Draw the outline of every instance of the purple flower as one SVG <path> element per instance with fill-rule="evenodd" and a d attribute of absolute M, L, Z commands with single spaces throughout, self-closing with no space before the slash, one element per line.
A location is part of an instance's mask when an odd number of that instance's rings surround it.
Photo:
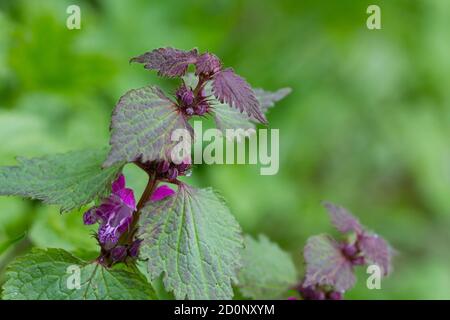
<path fill-rule="evenodd" d="M 114 247 L 117 243 L 120 237 L 128 228 L 132 220 L 133 213 L 136 209 L 136 204 L 133 191 L 129 188 L 125 188 L 125 177 L 121 174 L 112 185 L 112 192 L 110 196 L 104 199 L 102 203 L 98 206 L 90 209 L 84 214 L 83 219 L 85 224 L 89 225 L 97 222 L 100 224 L 98 232 L 98 239 L 103 248 L 108 250 Z"/>
<path fill-rule="evenodd" d="M 127 247 L 125 246 L 117 246 L 111 250 L 111 258 L 113 261 L 114 262 L 119 262 L 125 260 L 125 259 L 127 256 Z"/>
<path fill-rule="evenodd" d="M 209 104 L 205 101 L 201 101 L 196 107 L 195 110 L 195 114 L 201 116 L 208 112 L 209 108 Z"/>
<path fill-rule="evenodd" d="M 128 251 L 128 255 L 133 258 L 137 257 L 139 252 L 140 245 L 142 241 L 143 240 L 138 239 L 136 240 L 135 240 L 129 248 Z"/>
<path fill-rule="evenodd" d="M 335 291 L 333 291 L 327 294 L 327 299 L 332 300 L 343 300 L 343 294 L 341 292 Z"/>
<path fill-rule="evenodd" d="M 301 285 L 298 290 L 300 294 L 304 300 L 325 300 L 326 298 L 325 294 L 321 289 L 316 286 L 305 286 Z"/>
<path fill-rule="evenodd" d="M 165 185 L 158 187 L 154 192 L 151 197 L 151 201 L 159 201 L 164 199 L 175 194 L 175 191 L 169 187 Z"/>
<path fill-rule="evenodd" d="M 162 161 L 156 164 L 155 169 L 156 167 L 157 178 L 161 180 L 165 180 L 174 181 L 176 180 L 178 176 L 186 175 L 191 166 L 191 158 L 187 158 L 179 164 L 174 163 L 165 161 Z"/>
<path fill-rule="evenodd" d="M 184 106 L 189 106 L 193 104 L 194 100 L 194 94 L 191 89 L 184 85 L 183 85 L 177 90 L 176 95 L 176 96 L 179 102 Z"/>

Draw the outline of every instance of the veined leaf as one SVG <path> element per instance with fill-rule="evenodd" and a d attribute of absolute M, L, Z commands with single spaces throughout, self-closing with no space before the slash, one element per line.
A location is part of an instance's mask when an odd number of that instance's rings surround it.
<path fill-rule="evenodd" d="M 383 271 L 383 275 L 387 275 L 390 274 L 392 268 L 391 263 L 393 250 L 385 240 L 381 237 L 375 234 L 365 233 L 360 239 L 358 243 L 361 251 L 365 259 L 367 264 L 375 264 L 379 266 Z"/>
<path fill-rule="evenodd" d="M 117 163 L 124 162 L 131 162 L 137 160 L 144 162 L 156 160 L 170 160 L 170 150 L 178 143 L 171 140 L 171 134 L 176 129 L 186 129 L 191 131 L 192 129 L 175 104 L 163 94 L 159 88 L 152 86 L 148 86 L 142 88 L 130 91 L 123 96 L 118 103 L 113 113 L 111 124 L 111 138 L 110 142 L 111 148 L 110 152 L 104 166 L 108 167 Z"/>
<path fill-rule="evenodd" d="M 140 251 L 140 257 L 148 260 L 148 271 L 153 280 L 161 274 L 165 274 L 163 280 L 167 290 L 172 291 L 177 299 L 231 299 L 233 295 L 231 282 L 236 280 L 236 273 L 241 264 L 240 255 L 242 244 L 241 230 L 238 224 L 221 199 L 210 189 L 196 189 L 181 183 L 176 194 L 161 201 L 149 202 L 142 210 L 139 225 L 139 237 L 143 240 Z"/>
<path fill-rule="evenodd" d="M 267 121 L 259 106 L 259 102 L 256 98 L 251 86 L 241 77 L 236 74 L 232 68 L 228 68 L 219 72 L 215 75 L 212 83 L 213 93 L 220 102 L 225 103 L 237 109 L 241 112 L 253 117 L 259 122 L 267 124 Z"/>
<path fill-rule="evenodd" d="M 255 122 L 259 121 L 244 113 L 240 113 L 237 109 L 231 108 L 229 104 L 217 102 L 218 103 L 212 105 L 212 112 L 218 129 L 222 131 L 225 135 L 225 129 L 242 129 L 246 130 L 255 128 Z M 291 92 L 291 88 L 283 88 L 276 91 L 272 92 L 261 89 L 255 89 L 254 92 L 260 104 L 261 111 L 265 113 L 279 101 L 285 97 Z"/>
<path fill-rule="evenodd" d="M 158 71 L 158 75 L 170 77 L 181 76 L 185 74 L 189 65 L 197 62 L 198 56 L 197 48 L 190 51 L 185 51 L 168 47 L 166 48 L 160 48 L 143 54 L 130 60 L 132 62 L 143 63 L 145 68 Z"/>
<path fill-rule="evenodd" d="M 279 248 L 279 246 L 272 242 L 266 237 L 261 235 L 257 241 L 249 236 L 245 236 L 245 248 L 243 252 L 243 266 L 239 274 L 239 286 L 243 295 L 254 299 L 274 299 L 278 298 L 296 282 L 296 270 L 293 262 L 290 256 Z"/>
<path fill-rule="evenodd" d="M 275 105 L 275 103 L 283 99 L 292 92 L 292 88 L 285 88 L 277 89 L 279 90 L 273 92 L 264 90 L 260 88 L 256 88 L 258 89 L 254 89 L 254 93 L 260 104 L 261 111 L 265 113 L 267 110 Z"/>
<path fill-rule="evenodd" d="M 333 204 L 325 201 L 324 205 L 328 212 L 330 216 L 332 223 L 338 231 L 342 233 L 355 232 L 358 234 L 362 234 L 363 228 L 358 219 L 352 215 L 349 211 L 342 207 Z"/>
<path fill-rule="evenodd" d="M 134 268 L 119 267 L 107 269 L 95 262 L 88 263 L 77 258 L 66 251 L 59 249 L 35 249 L 30 253 L 21 257 L 11 263 L 6 272 L 6 281 L 3 287 L 3 299 L 12 300 L 25 300 L 29 299 L 36 300 L 66 300 L 70 299 L 83 300 L 130 299 L 143 300 L 154 298 L 154 293 L 144 276 Z M 76 279 L 79 274 L 79 284 Z"/>
<path fill-rule="evenodd" d="M 109 168 L 102 169 L 102 165 L 106 155 L 106 150 L 100 149 L 91 149 L 28 159 L 24 158 L 18 158 L 18 166 L 0 167 L 0 195 L 18 195 L 41 200 L 49 204 L 55 204 L 61 206 L 61 211 L 70 211 L 109 193 L 112 182 L 120 171 L 122 166 L 120 163 Z"/>
<path fill-rule="evenodd" d="M 306 272 L 304 284 L 305 287 L 317 285 L 328 285 L 333 286 L 336 291 L 345 291 L 352 287 L 356 280 L 350 260 L 348 260 L 339 248 L 339 244 L 332 238 L 326 235 L 317 235 L 309 238 L 304 250 L 304 256 L 306 264 Z"/>

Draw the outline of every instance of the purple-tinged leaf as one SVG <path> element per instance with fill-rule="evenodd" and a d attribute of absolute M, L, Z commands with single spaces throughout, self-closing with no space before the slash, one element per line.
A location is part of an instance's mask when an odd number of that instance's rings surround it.
<path fill-rule="evenodd" d="M 196 75 L 202 74 L 209 75 L 217 73 L 221 68 L 221 63 L 219 59 L 216 55 L 209 53 L 204 53 L 198 57 L 196 64 Z"/>
<path fill-rule="evenodd" d="M 192 132 L 192 129 L 176 105 L 163 94 L 158 87 L 150 86 L 130 91 L 123 96 L 118 103 L 113 113 L 111 125 L 111 137 L 110 141 L 111 149 L 104 166 L 108 167 L 116 163 L 125 162 L 132 162 L 138 160 L 144 162 L 156 160 L 166 160 L 170 161 L 170 152 L 177 142 L 171 141 L 171 135 L 174 130 L 179 129 L 186 129 Z"/>
<path fill-rule="evenodd" d="M 265 124 L 268 123 L 260 108 L 259 103 L 250 85 L 241 77 L 236 74 L 232 68 L 228 68 L 217 73 L 214 77 L 212 87 L 213 85 L 213 93 L 220 102 L 225 103 L 233 107 L 238 109 L 241 113 L 245 112 L 249 116 L 253 117 L 258 121 Z"/>
<path fill-rule="evenodd" d="M 329 202 L 325 202 L 324 205 L 328 212 L 330 216 L 332 223 L 338 231 L 344 233 L 355 232 L 360 235 L 363 231 L 363 228 L 357 218 L 355 217 L 343 207 L 337 206 Z"/>
<path fill-rule="evenodd" d="M 305 280 L 303 284 L 305 287 L 317 285 L 330 285 L 337 291 L 346 291 L 354 285 L 355 279 L 351 262 L 342 252 L 338 243 L 332 238 L 326 235 L 320 235 L 309 238 L 304 250 L 304 256 L 306 264 L 306 273 Z"/>
<path fill-rule="evenodd" d="M 190 51 L 184 51 L 168 47 L 166 48 L 160 48 L 143 54 L 137 57 L 132 58 L 130 62 L 144 63 L 144 68 L 158 71 L 158 75 L 170 77 L 183 76 L 186 72 L 189 65 L 196 63 L 198 56 L 197 48 Z"/>
<path fill-rule="evenodd" d="M 381 237 L 375 234 L 368 234 L 364 233 L 358 240 L 358 246 L 361 252 L 364 257 L 366 264 L 375 264 L 382 268 L 384 275 L 388 275 L 391 271 L 392 268 L 391 265 L 392 250 L 387 242 Z"/>
<path fill-rule="evenodd" d="M 257 88 L 259 89 L 254 89 L 254 93 L 260 104 L 260 108 L 263 113 L 267 112 L 268 109 L 274 106 L 276 102 L 280 101 L 292 92 L 292 88 L 282 88 L 276 91 L 272 92 L 263 90 L 264 89 Z"/>

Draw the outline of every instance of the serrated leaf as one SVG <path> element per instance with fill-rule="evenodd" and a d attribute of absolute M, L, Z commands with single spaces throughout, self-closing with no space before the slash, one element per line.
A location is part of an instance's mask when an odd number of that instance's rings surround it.
<path fill-rule="evenodd" d="M 392 268 L 391 265 L 392 250 L 387 242 L 381 237 L 375 234 L 364 234 L 359 238 L 358 243 L 359 248 L 366 261 L 366 264 L 375 264 L 382 268 L 384 275 L 388 275 L 391 271 Z"/>
<path fill-rule="evenodd" d="M 304 250 L 304 256 L 306 264 L 306 271 L 305 280 L 303 284 L 305 287 L 317 285 L 328 285 L 333 286 L 336 291 L 345 291 L 352 287 L 356 281 L 351 262 L 346 258 L 340 249 L 339 245 L 332 237 L 325 235 L 317 235 L 309 238 Z"/>
<path fill-rule="evenodd" d="M 189 65 L 196 63 L 198 57 L 198 53 L 196 49 L 192 49 L 191 51 L 185 51 L 168 47 L 166 48 L 160 48 L 143 54 L 130 60 L 132 62 L 143 63 L 145 68 L 148 69 L 156 70 L 160 76 L 174 77 L 177 76 L 183 76 L 186 72 Z"/>
<path fill-rule="evenodd" d="M 293 262 L 290 256 L 279 248 L 279 246 L 271 242 L 267 237 L 260 235 L 258 241 L 249 236 L 245 236 L 245 248 L 243 252 L 243 266 L 239 274 L 239 286 L 243 296 L 255 299 L 273 299 L 278 298 L 292 286 L 296 281 L 296 270 Z"/>
<path fill-rule="evenodd" d="M 204 53 L 197 58 L 196 65 L 196 75 L 203 74 L 209 75 L 213 74 L 217 72 L 221 69 L 221 62 L 219 58 L 215 55 L 210 53 Z"/>
<path fill-rule="evenodd" d="M 264 113 L 268 111 L 267 110 L 275 105 L 275 103 L 283 99 L 292 92 L 292 88 L 285 88 L 277 89 L 279 90 L 273 92 L 264 90 L 260 88 L 256 88 L 258 89 L 254 89 L 254 91 L 255 95 L 259 102 L 261 111 Z"/>
<path fill-rule="evenodd" d="M 94 262 L 88 263 L 77 258 L 66 251 L 59 249 L 34 249 L 32 252 L 15 260 L 8 268 L 6 274 L 6 281 L 3 287 L 3 299 L 12 300 L 66 300 L 70 299 L 79 300 L 94 300 L 127 299 L 145 300 L 154 297 L 153 291 L 143 275 L 133 268 L 120 267 L 107 269 Z M 79 268 L 80 284 L 78 289 L 74 284 L 75 268 Z"/>
<path fill-rule="evenodd" d="M 212 106 L 212 112 L 217 128 L 225 134 L 227 129 L 244 129 L 242 130 L 254 129 L 256 128 L 250 117 L 245 114 L 241 114 L 238 110 L 230 108 L 228 104 L 219 103 Z"/>
<path fill-rule="evenodd" d="M 227 104 L 218 102 L 212 105 L 212 112 L 217 128 L 225 134 L 226 129 L 241 129 L 246 130 L 255 128 L 254 122 L 258 121 L 245 113 L 241 113 L 236 109 L 232 108 Z M 256 89 L 254 90 L 256 97 L 259 101 L 261 110 L 263 113 L 267 112 L 269 108 L 273 107 L 275 103 L 282 99 L 291 92 L 291 88 L 283 88 L 274 92 L 266 91 L 262 89 Z"/>
<path fill-rule="evenodd" d="M 336 229 L 342 233 L 355 232 L 361 235 L 363 228 L 358 219 L 352 215 L 349 211 L 342 207 L 333 204 L 325 201 L 324 205 L 328 212 L 331 220 Z"/>
<path fill-rule="evenodd" d="M 171 134 L 176 129 L 185 129 L 191 131 L 192 129 L 183 116 L 176 105 L 163 94 L 160 89 L 154 86 L 149 86 L 138 89 L 129 91 L 119 101 L 113 113 L 111 124 L 111 138 L 110 142 L 111 148 L 110 152 L 104 166 L 110 166 L 120 162 L 131 162 L 137 160 L 144 162 L 156 160 L 170 160 L 170 151 L 177 142 L 171 141 Z"/>
<path fill-rule="evenodd" d="M 102 165 L 106 155 L 106 150 L 100 149 L 91 149 L 28 159 L 24 158 L 18 158 L 18 166 L 0 167 L 0 195 L 18 195 L 41 200 L 49 204 L 55 204 L 61 206 L 61 211 L 69 211 L 86 204 L 108 193 L 112 182 L 120 171 L 122 166 L 120 163 L 107 169 L 102 169 Z"/>
<path fill-rule="evenodd" d="M 236 273 L 241 264 L 240 257 L 243 242 L 240 227 L 223 202 L 211 189 L 196 189 L 181 183 L 176 194 L 163 200 L 155 202 L 149 202 L 142 210 L 139 225 L 139 237 L 143 240 L 140 250 L 140 257 L 148 260 L 148 271 L 152 279 L 156 279 L 160 274 L 164 274 L 163 280 L 167 291 L 173 291 L 176 299 L 231 299 L 233 295 L 231 282 L 236 280 Z"/>
<path fill-rule="evenodd" d="M 214 77 L 212 84 L 213 92 L 216 97 L 221 103 L 225 103 L 237 109 L 242 113 L 245 113 L 260 122 L 266 124 L 267 121 L 260 108 L 259 103 L 250 85 L 241 77 L 236 74 L 232 68 L 227 68 L 217 73 Z"/>

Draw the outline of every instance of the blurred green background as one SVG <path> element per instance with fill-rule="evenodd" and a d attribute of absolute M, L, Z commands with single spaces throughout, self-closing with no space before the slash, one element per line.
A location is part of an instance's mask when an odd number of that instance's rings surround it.
<path fill-rule="evenodd" d="M 280 129 L 280 172 L 274 176 L 260 176 L 257 166 L 199 166 L 187 181 L 200 186 L 212 186 L 222 193 L 244 230 L 253 235 L 263 232 L 292 254 L 302 274 L 302 249 L 308 236 L 324 232 L 335 234 L 320 203 L 329 200 L 345 206 L 359 216 L 362 222 L 388 239 L 398 252 L 394 262 L 394 274 L 382 282 L 382 290 L 368 290 L 365 285 L 365 270 L 360 270 L 357 286 L 346 295 L 350 299 L 450 299 L 450 293 L 450 0 L 353 1 L 258 0 L 150 1 L 97 0 L 89 1 L 2 1 L 0 8 L 0 165 L 13 165 L 15 156 L 36 156 L 94 146 L 107 146 L 110 113 L 118 98 L 129 89 L 155 83 L 172 93 L 178 82 L 159 78 L 139 65 L 128 65 L 129 58 L 158 47 L 169 46 L 215 52 L 227 66 L 232 66 L 254 86 L 272 90 L 286 86 L 293 87 L 293 93 L 269 113 L 270 127 Z M 24 238 L 0 257 L 0 274 L 15 255 L 22 254 L 32 246 L 65 248 L 72 251 L 96 249 L 91 229 L 82 225 L 82 210 L 61 216 L 56 208 L 13 197 L 0 199 L 0 242 L 27 233 Z M 382 30 L 368 30 L 366 8 L 370 3 L 381 6 Z M 68 4 L 78 4 L 81 8 L 81 30 L 67 30 Z M 137 169 L 126 167 L 129 183 L 139 192 L 145 182 Z"/>

